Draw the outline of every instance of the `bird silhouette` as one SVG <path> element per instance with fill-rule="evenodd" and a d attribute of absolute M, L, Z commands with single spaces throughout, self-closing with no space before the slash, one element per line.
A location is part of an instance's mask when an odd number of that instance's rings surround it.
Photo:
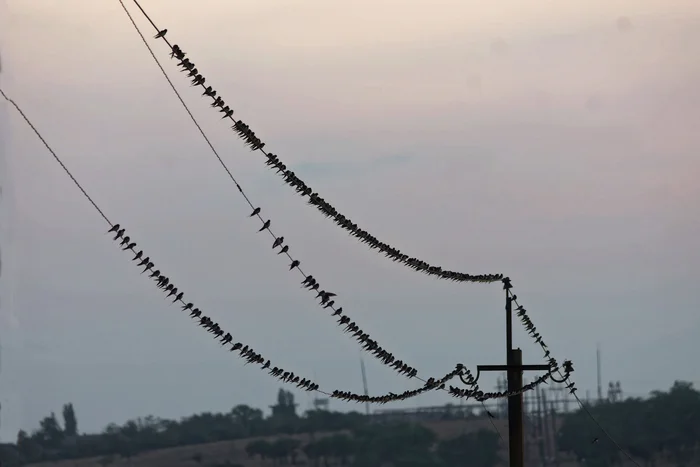
<path fill-rule="evenodd" d="M 253 211 L 249 216 L 249 217 L 253 217 L 257 215 L 261 212 L 261 208 L 260 207 L 256 207 Z"/>
<path fill-rule="evenodd" d="M 180 60 L 182 60 L 185 56 L 185 54 L 177 44 L 173 44 L 171 51 L 170 58 L 176 58 Z"/>
<path fill-rule="evenodd" d="M 271 220 L 266 220 L 263 224 L 263 225 L 259 230 L 258 232 L 261 232 L 269 228 L 271 224 Z"/>
<path fill-rule="evenodd" d="M 301 282 L 302 286 L 305 286 L 312 283 L 314 280 L 313 276 L 311 275 L 307 275 L 304 280 Z"/>
<path fill-rule="evenodd" d="M 154 36 L 154 39 L 162 38 L 166 35 L 167 31 L 167 29 L 164 29 L 160 31 Z"/>

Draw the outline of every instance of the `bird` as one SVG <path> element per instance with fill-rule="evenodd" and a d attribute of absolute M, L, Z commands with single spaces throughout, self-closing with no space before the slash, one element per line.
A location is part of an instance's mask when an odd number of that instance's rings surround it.
<path fill-rule="evenodd" d="M 311 275 L 309 275 L 300 283 L 304 286 L 309 284 L 313 282 L 314 280 L 313 276 Z"/>
<path fill-rule="evenodd" d="M 261 208 L 260 207 L 256 207 L 253 211 L 249 216 L 249 217 L 253 217 L 257 215 L 261 212 Z"/>
<path fill-rule="evenodd" d="M 160 31 L 154 36 L 154 39 L 162 38 L 166 35 L 167 31 L 167 29 L 164 29 Z"/>
<path fill-rule="evenodd" d="M 262 231 L 267 229 L 269 228 L 271 224 L 271 220 L 266 220 L 263 224 L 263 225 L 259 230 L 258 232 L 262 232 Z"/>
<path fill-rule="evenodd" d="M 293 260 L 290 265 L 289 269 L 292 270 L 300 265 L 300 261 L 298 260 Z"/>
<path fill-rule="evenodd" d="M 132 261 L 136 261 L 140 259 L 143 255 L 143 250 L 140 250 L 135 256 L 132 260 Z"/>
<path fill-rule="evenodd" d="M 280 236 L 275 239 L 272 246 L 272 249 L 274 249 L 281 245 L 284 241 L 284 237 Z"/>
<path fill-rule="evenodd" d="M 119 224 L 115 224 L 106 232 L 109 233 L 116 232 L 120 229 L 120 225 Z"/>
<path fill-rule="evenodd" d="M 171 53 L 170 55 L 171 59 L 176 57 L 180 59 L 184 58 L 185 54 L 180 48 L 177 44 L 173 44 L 171 49 Z"/>
<path fill-rule="evenodd" d="M 287 253 L 289 251 L 289 247 L 286 245 L 284 245 L 280 251 L 279 250 L 278 255 L 281 254 Z"/>

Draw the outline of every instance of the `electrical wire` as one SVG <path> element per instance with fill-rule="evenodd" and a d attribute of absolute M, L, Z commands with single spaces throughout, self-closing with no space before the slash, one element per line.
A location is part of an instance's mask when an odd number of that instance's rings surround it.
<path fill-rule="evenodd" d="M 239 120 L 233 118 L 234 111 L 225 105 L 222 97 L 216 97 L 216 92 L 209 86 L 205 86 L 206 78 L 201 75 L 189 59 L 184 59 L 185 53 L 176 45 L 172 45 L 166 37 L 167 29 L 159 29 L 137 0 L 133 0 L 137 7 L 157 32 L 156 38 L 162 38 L 171 50 L 171 58 L 179 58 L 190 72 L 189 76 L 194 77 L 193 85 L 200 86 L 206 90 L 204 94 L 215 100 L 213 106 L 218 106 L 224 114 L 224 118 L 229 118 L 234 124 L 232 128 L 243 138 L 253 151 L 260 151 L 266 158 L 266 163 L 277 169 L 277 173 L 284 178 L 285 183 L 294 189 L 299 195 L 309 197 L 309 204 L 313 205 L 326 216 L 331 218 L 342 228 L 349 232 L 363 243 L 368 244 L 370 248 L 377 249 L 393 260 L 415 270 L 438 278 L 460 282 L 470 282 L 489 283 L 499 281 L 503 278 L 503 274 L 481 274 L 477 275 L 447 270 L 402 253 L 399 249 L 379 240 L 375 237 L 359 227 L 316 193 L 292 171 L 288 170 L 285 164 L 281 162 L 277 156 L 264 150 L 265 145 L 246 124 Z M 121 0 L 119 1 L 128 15 L 128 11 Z M 133 25 L 138 28 L 132 18 Z"/>
<path fill-rule="evenodd" d="M 445 279 L 463 282 L 495 282 L 501 280 L 506 285 L 505 278 L 500 274 L 479 275 L 479 276 L 451 271 L 445 271 L 440 267 L 431 266 L 426 263 L 415 258 L 411 258 L 385 243 L 379 241 L 340 213 L 316 193 L 292 172 L 286 170 L 286 166 L 273 154 L 267 152 L 263 149 L 264 145 L 246 125 L 232 117 L 232 110 L 225 115 L 234 122 L 234 127 L 241 136 L 245 138 L 253 150 L 258 150 L 266 156 L 269 164 L 279 169 L 278 172 L 285 177 L 285 182 L 293 187 L 303 196 L 310 196 L 310 204 L 314 205 L 328 217 L 333 217 L 337 224 L 349 231 L 373 248 L 377 248 L 391 258 L 419 271 Z M 522 307 L 517 303 L 515 295 L 511 297 L 521 312 L 520 316 L 526 328 L 545 352 L 545 359 L 549 356 L 549 350 Z M 567 387 L 577 400 L 583 409 L 599 427 L 604 434 L 635 464 L 639 465 L 609 434 L 599 423 L 582 403 L 575 393 L 575 387 L 573 383 L 569 383 Z M 169 47 L 174 57 L 176 49 L 182 52 L 177 46 L 172 46 L 165 36 L 166 31 L 158 28 L 137 0 L 132 0 L 157 32 L 157 38 L 163 39 Z M 549 357 L 550 368 L 557 371 L 564 378 L 554 357 Z M 197 73 L 199 80 L 196 84 L 203 87 L 205 79 Z M 149 46 L 152 56 L 157 60 Z M 508 280 L 508 290 L 511 282 Z M 145 38 L 141 36 L 147 46 Z"/>
<path fill-rule="evenodd" d="M 259 208 L 254 208 L 254 206 L 222 159 L 218 154 L 182 97 L 167 74 L 151 47 L 122 0 L 118 0 L 123 9 L 140 38 L 176 96 L 187 112 L 190 117 L 197 127 L 200 133 L 205 139 L 217 158 L 220 164 L 223 166 L 230 178 L 236 185 L 250 207 L 254 209 L 253 215 L 257 215 L 260 221 L 263 221 Z M 452 387 L 447 391 L 455 397 L 476 397 L 482 400 L 494 398 L 507 397 L 533 389 L 537 385 L 542 384 L 552 374 L 550 373 L 539 378 L 533 383 L 517 391 L 509 391 L 497 393 L 492 392 L 486 393 L 479 390 L 474 381 L 475 388 L 470 390 L 462 390 Z M 163 38 L 171 50 L 171 57 L 183 58 L 184 54 L 177 45 L 171 45 L 165 37 L 167 30 L 160 31 L 136 0 L 134 2 L 154 28 L 158 31 L 155 38 Z M 426 380 L 417 375 L 417 370 L 399 362 L 392 365 L 399 373 L 409 377 L 414 377 L 426 384 L 435 378 L 430 378 Z M 202 86 L 206 79 L 198 74 L 196 68 L 189 71 L 191 76 L 196 75 L 193 84 Z M 235 127 L 240 128 L 241 122 L 232 118 L 233 110 L 227 110 L 224 118 L 228 117 L 235 123 Z M 349 323 L 350 331 L 359 336 L 362 342 L 363 332 L 357 328 L 353 327 L 353 323 Z M 272 162 L 268 161 L 268 164 L 278 168 L 279 173 L 289 173 L 284 166 L 280 167 L 278 162 Z M 481 282 L 492 282 L 497 280 L 508 281 L 509 285 L 509 279 L 503 279 L 501 274 L 497 277 L 491 277 L 486 280 L 477 280 Z M 264 223 L 262 230 L 267 230 L 276 239 L 273 245 L 278 244 L 277 238 L 269 227 L 269 223 Z M 380 350 L 374 354 L 387 365 L 386 355 Z M 307 276 L 301 269 L 297 261 L 296 267 L 306 279 L 302 283 L 303 286 L 312 276 Z M 213 97 L 216 93 L 211 87 L 207 87 L 204 94 Z M 349 320 L 346 316 L 345 318 L 339 318 L 340 324 L 347 324 Z M 223 107 L 223 100 L 219 103 L 224 110 L 229 107 Z M 393 356 L 390 355 L 388 362 L 391 363 Z M 295 261 L 293 261 L 290 270 L 294 268 Z M 338 313 L 343 308 L 339 308 L 334 315 Z M 286 252 L 289 259 L 293 258 Z M 370 344 L 369 348 L 370 350 L 374 347 Z M 262 150 L 262 145 L 257 148 Z M 194 64 L 189 68 L 194 68 Z M 248 127 L 243 124 L 246 129 Z M 365 350 L 369 349 L 365 346 Z"/>
<path fill-rule="evenodd" d="M 322 298 L 321 307 L 333 310 L 332 316 L 337 316 L 338 323 L 359 340 L 365 351 L 370 353 L 386 366 L 390 367 L 401 374 L 410 378 L 415 377 L 424 383 L 428 381 L 419 377 L 416 369 L 404 363 L 382 347 L 365 332 L 344 312 L 342 307 L 335 306 L 335 300 L 330 300 L 331 296 L 324 301 L 321 293 L 326 291 L 322 290 L 317 280 L 311 275 L 307 275 L 301 267 L 299 260 L 293 258 L 289 252 L 289 247 L 283 244 L 284 237 L 276 235 L 271 228 L 271 221 L 263 218 L 259 207 L 253 204 L 251 200 L 217 151 L 191 111 L 158 59 L 138 26 L 122 0 L 118 0 L 123 9 L 151 56 L 192 121 L 211 150 L 252 211 L 251 217 L 257 217 L 262 224 L 261 230 L 266 230 L 274 240 L 273 248 L 282 247 L 279 253 L 285 255 L 291 261 L 289 270 L 296 269 L 303 277 L 302 286 L 314 292 L 318 292 L 317 298 Z"/>
<path fill-rule="evenodd" d="M 379 396 L 371 396 L 338 390 L 328 392 L 320 389 L 317 383 L 276 366 L 248 346 L 240 342 L 234 342 L 233 336 L 225 331 L 192 303 L 184 301 L 184 294 L 159 270 L 143 250 L 137 250 L 137 245 L 120 224 L 112 222 L 76 178 L 15 101 L 0 88 L 0 93 L 19 113 L 75 185 L 110 227 L 107 233 L 115 233 L 113 240 L 119 242 L 121 250 L 133 254 L 132 262 L 140 261 L 136 266 L 144 268 L 142 274 L 148 272 L 160 290 L 168 294 L 166 298 L 173 298 L 171 304 L 177 303 L 184 312 L 188 312 L 191 318 L 199 320 L 199 325 L 215 336 L 219 343 L 230 346 L 230 352 L 239 351 L 239 357 L 246 360 L 248 364 L 256 364 L 284 383 L 294 384 L 301 389 L 318 392 L 332 398 L 356 402 L 385 403 L 407 399 L 435 389 L 444 389 L 445 383 L 455 377 L 469 372 L 460 364 L 451 372 L 439 379 L 430 378 L 421 388 L 397 394 L 391 393 Z"/>
<path fill-rule="evenodd" d="M 500 439 L 501 443 L 505 444 L 505 441 L 500 431 L 493 420 L 492 414 L 490 412 L 486 406 L 484 401 L 481 401 L 481 403 L 493 428 L 497 434 Z"/>

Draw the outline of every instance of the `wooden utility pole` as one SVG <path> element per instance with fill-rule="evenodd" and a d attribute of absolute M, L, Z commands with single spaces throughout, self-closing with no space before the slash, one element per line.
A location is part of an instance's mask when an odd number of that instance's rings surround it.
<path fill-rule="evenodd" d="M 507 372 L 507 390 L 516 392 L 522 390 L 523 371 L 549 371 L 549 365 L 522 365 L 522 353 L 520 349 L 514 349 L 512 339 L 512 298 L 510 294 L 510 280 L 504 279 L 504 286 L 506 293 L 506 365 L 477 365 L 477 373 L 488 371 Z M 523 419 L 523 395 L 520 393 L 508 398 L 509 440 L 510 467 L 524 467 L 524 442 Z"/>

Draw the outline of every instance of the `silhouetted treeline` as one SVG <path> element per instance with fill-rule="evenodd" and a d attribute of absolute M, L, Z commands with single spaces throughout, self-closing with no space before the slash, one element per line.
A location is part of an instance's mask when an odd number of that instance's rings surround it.
<path fill-rule="evenodd" d="M 277 404 L 272 407 L 272 415 L 264 418 L 263 411 L 240 404 L 227 413 L 205 413 L 184 418 L 179 421 L 158 419 L 150 416 L 127 422 L 121 426 L 111 424 L 100 434 L 79 434 L 76 414 L 71 404 L 64 405 L 61 423 L 53 413 L 41 420 L 39 428 L 31 433 L 19 431 L 16 444 L 0 445 L 1 466 L 12 466 L 42 461 L 101 456 L 105 458 L 129 458 L 150 450 L 228 440 L 256 438 L 244 444 L 249 459 L 292 465 L 306 464 L 312 467 L 380 467 L 390 464 L 394 467 L 449 467 L 467 465 L 478 467 L 492 467 L 499 462 L 499 436 L 491 430 L 466 434 L 454 439 L 438 439 L 435 433 L 419 424 L 398 423 L 384 424 L 371 423 L 373 419 L 355 412 L 347 413 L 313 410 L 298 416 L 292 393 L 280 389 Z M 629 399 L 619 402 L 606 402 L 587 407 L 619 444 L 641 462 L 651 467 L 659 460 L 666 459 L 679 467 L 700 460 L 700 394 L 690 383 L 676 382 L 668 392 L 654 391 L 648 399 Z M 558 450 L 569 452 L 585 465 L 605 467 L 620 464 L 624 456 L 583 411 L 562 415 L 563 422 L 557 437 Z M 307 434 L 305 443 L 293 435 Z"/>

